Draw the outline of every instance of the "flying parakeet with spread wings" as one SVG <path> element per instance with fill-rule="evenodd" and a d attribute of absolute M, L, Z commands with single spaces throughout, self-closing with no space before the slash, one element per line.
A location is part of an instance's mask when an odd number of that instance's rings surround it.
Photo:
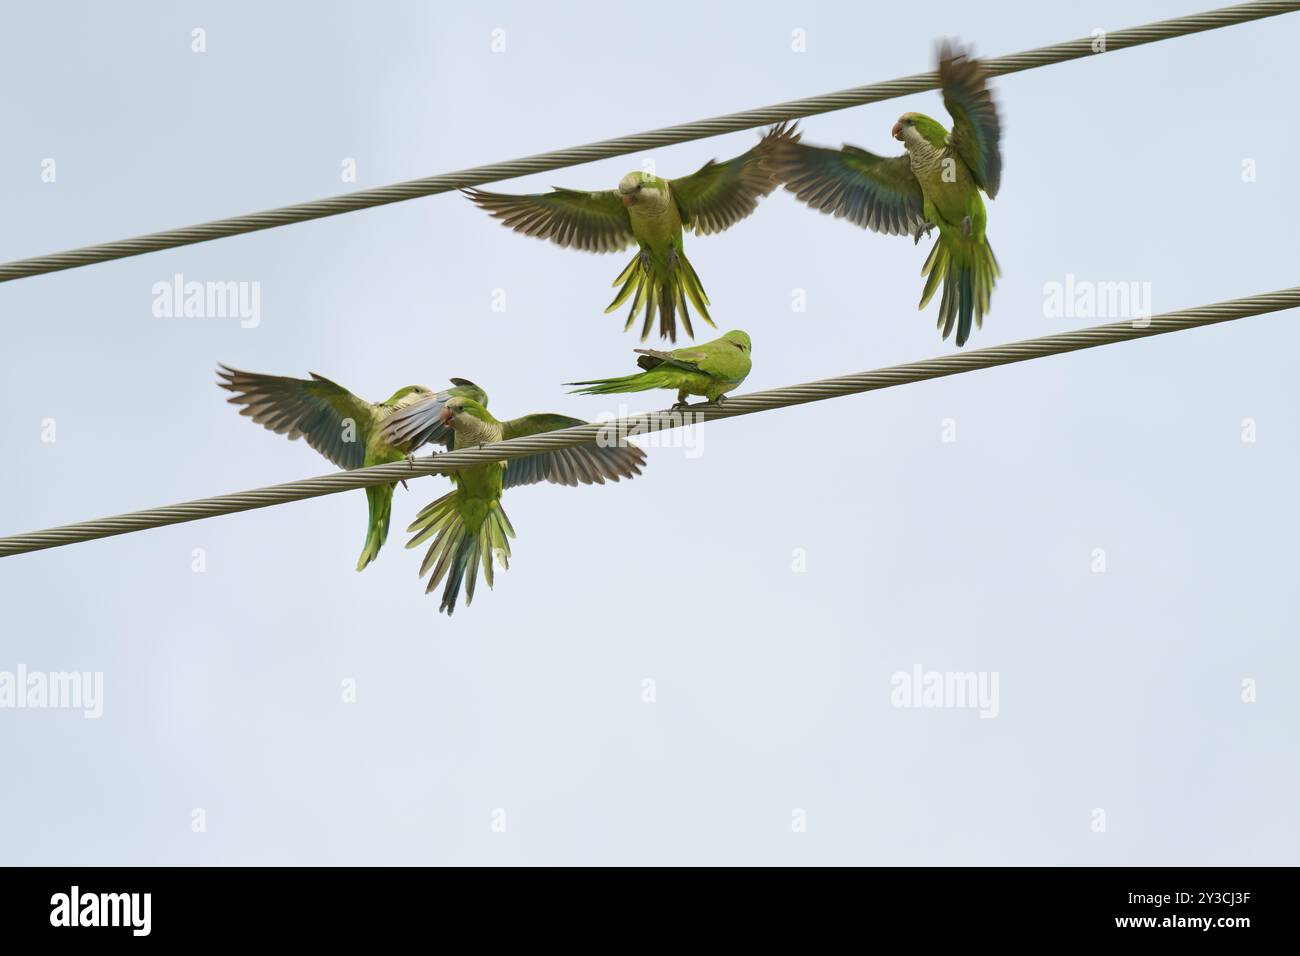
<path fill-rule="evenodd" d="M 425 506 L 407 530 L 415 534 L 406 547 L 414 547 L 433 537 L 419 574 L 431 573 L 425 593 L 431 592 L 445 579 L 439 610 L 452 615 L 463 584 L 467 605 L 472 603 L 480 564 L 489 587 L 494 583 L 494 560 L 508 569 L 509 539 L 516 535 L 500 502 L 503 490 L 544 481 L 562 485 L 599 484 L 639 475 L 646 459 L 643 450 L 629 444 L 590 445 L 562 449 L 460 469 L 448 475 L 456 489 Z M 386 440 L 415 442 L 439 428 L 454 432 L 453 449 L 471 447 L 586 424 L 583 420 L 556 414 L 534 414 L 507 421 L 497 421 L 480 401 L 468 396 L 453 396 L 441 402 L 432 399 L 418 402 L 390 417 L 382 430 Z"/>
<path fill-rule="evenodd" d="M 712 160 L 691 176 L 669 180 L 644 172 L 627 173 L 616 189 L 591 192 L 558 188 L 544 194 L 510 195 L 471 189 L 463 190 L 469 198 L 515 231 L 591 252 L 618 252 L 635 243 L 640 249 L 612 284 L 621 288 L 605 311 L 610 313 L 632 298 L 625 330 L 644 312 L 641 340 L 647 339 L 658 313 L 660 335 L 675 343 L 678 314 L 687 335 L 694 338 L 688 301 L 712 327 L 708 296 L 683 250 L 683 228 L 705 235 L 723 231 L 753 213 L 760 199 L 779 186 L 765 160 L 774 143 L 798 141 L 798 133 L 782 124 L 770 130 L 751 151 L 721 164 Z"/>
<path fill-rule="evenodd" d="M 646 371 L 622 377 L 567 383 L 581 387 L 574 391 L 580 394 L 603 394 L 644 391 L 654 389 L 674 389 L 678 391 L 677 404 L 684 405 L 688 395 L 704 396 L 709 402 L 720 403 L 726 393 L 735 389 L 744 381 L 751 369 L 751 339 L 744 331 L 734 330 L 713 341 L 668 352 L 645 349 L 633 350 L 641 355 L 636 364 Z"/>
<path fill-rule="evenodd" d="M 950 133 L 934 119 L 919 113 L 904 113 L 893 126 L 891 134 L 907 148 L 902 156 L 882 157 L 848 144 L 838 150 L 785 141 L 773 143 L 769 162 L 790 192 L 814 208 L 887 235 L 911 235 L 917 242 L 936 225 L 940 234 L 921 270 L 926 279 L 919 309 L 927 306 L 942 280 L 943 288 L 937 323 L 945 339 L 957 327 L 956 345 L 965 345 L 973 324 L 981 327 L 1000 268 L 985 236 L 986 212 L 980 189 L 991 199 L 999 192 L 1001 169 L 999 114 L 979 62 L 944 42 L 938 68 L 944 104 L 954 123 Z"/>
<path fill-rule="evenodd" d="M 396 413 L 419 403 L 423 407 L 440 407 L 453 397 L 469 398 L 485 407 L 489 399 L 484 391 L 465 379 L 451 379 L 453 387 L 436 393 L 424 386 L 406 386 L 381 403 L 368 403 L 335 383 L 312 372 L 309 380 L 249 373 L 220 365 L 218 386 L 236 394 L 227 401 L 244 407 L 239 412 L 272 431 L 294 440 L 304 436 L 309 445 L 340 468 L 350 469 L 398 461 L 407 456 L 419 445 L 429 441 L 450 446 L 453 432 L 436 421 L 418 434 L 388 438 L 381 427 Z M 356 567 L 359 572 L 375 559 L 388 535 L 394 484 L 367 487 L 369 522 L 365 543 Z"/>

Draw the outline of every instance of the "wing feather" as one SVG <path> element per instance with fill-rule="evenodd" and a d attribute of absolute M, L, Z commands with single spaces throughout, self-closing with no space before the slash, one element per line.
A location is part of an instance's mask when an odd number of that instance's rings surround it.
<path fill-rule="evenodd" d="M 996 104 L 979 61 L 970 57 L 968 52 L 945 41 L 940 52 L 939 72 L 945 107 L 952 117 L 953 125 L 949 138 L 950 144 L 970 170 L 976 182 L 990 198 L 994 198 L 999 190 L 1001 173 L 1000 122 Z"/>
<path fill-rule="evenodd" d="M 616 252 L 626 248 L 635 242 L 628 213 L 616 191 L 584 192 L 556 187 L 551 193 L 515 195 L 495 193 L 474 189 L 462 190 L 467 197 L 511 229 L 522 234 L 549 240 L 559 245 L 597 253 Z"/>
<path fill-rule="evenodd" d="M 595 444 L 554 450 L 508 461 L 503 479 L 503 489 L 546 481 L 559 485 L 602 484 L 607 480 L 615 481 L 640 475 L 645 462 L 645 453 L 634 445 L 621 443 L 610 445 Z M 503 439 L 516 438 L 586 424 L 582 419 L 555 414 L 537 414 L 503 422 Z"/>
<path fill-rule="evenodd" d="M 793 126 L 781 124 L 770 129 L 755 147 L 740 156 L 725 162 L 709 161 L 698 171 L 688 176 L 669 181 L 671 190 L 684 224 L 702 235 L 718 233 L 734 225 L 754 212 L 760 199 L 768 195 L 780 184 L 769 163 L 769 155 L 778 143 L 796 143 L 800 136 Z"/>
<path fill-rule="evenodd" d="M 649 370 L 665 364 L 689 371 L 700 371 L 700 366 L 696 363 L 705 359 L 706 353 L 692 349 L 679 349 L 671 352 L 651 349 L 634 349 L 633 351 L 641 355 L 637 362 L 642 369 Z"/>
<path fill-rule="evenodd" d="M 240 413 L 276 433 L 286 435 L 291 441 L 303 437 L 310 446 L 340 468 L 351 469 L 363 466 L 369 436 L 377 420 L 376 406 L 359 398 L 343 387 L 314 373 L 309 380 L 252 373 L 218 365 L 219 387 L 235 394 L 228 402 L 242 406 Z"/>
<path fill-rule="evenodd" d="M 796 197 L 813 208 L 846 219 L 859 226 L 888 235 L 913 235 L 924 225 L 923 195 L 906 153 L 895 157 L 882 157 L 851 145 L 838 150 L 799 143 L 781 142 L 772 147 L 770 162 L 776 174 Z"/>

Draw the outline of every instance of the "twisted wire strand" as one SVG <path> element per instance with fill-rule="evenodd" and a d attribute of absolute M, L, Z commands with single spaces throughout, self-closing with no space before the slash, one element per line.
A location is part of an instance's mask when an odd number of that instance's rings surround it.
<path fill-rule="evenodd" d="M 366 209 L 463 188 L 503 180 L 877 102 L 939 88 L 936 71 L 901 78 L 541 154 L 278 208 L 0 264 L 0 282 L 34 276 Z M 983 61 L 986 72 L 999 76 L 1298 11 L 1300 0 L 1265 0 L 1245 3 L 1106 33 L 1103 47 L 1094 52 L 1094 37 L 1077 39 Z"/>
<path fill-rule="evenodd" d="M 1300 291 L 1298 287 L 1153 316 L 1144 323 L 1120 322 L 1051 335 L 874 370 L 734 397 L 719 405 L 698 404 L 681 410 L 650 412 L 422 458 L 359 469 L 38 531 L 0 538 L 0 557 L 41 550 L 105 537 L 286 503 L 429 474 L 444 473 L 486 462 L 507 460 L 565 447 L 616 442 L 628 437 L 706 421 L 745 415 L 952 375 L 1300 307 Z"/>

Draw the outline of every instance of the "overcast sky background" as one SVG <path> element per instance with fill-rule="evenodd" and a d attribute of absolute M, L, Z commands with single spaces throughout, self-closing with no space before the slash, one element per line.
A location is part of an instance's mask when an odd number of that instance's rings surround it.
<path fill-rule="evenodd" d="M 517 533 L 511 569 L 448 620 L 424 591 L 402 529 L 447 481 L 421 478 L 396 495 L 394 531 L 377 564 L 355 573 L 367 512 L 360 491 L 8 559 L 0 565 L 0 670 L 102 671 L 103 717 L 58 710 L 0 710 L 0 862 L 11 864 L 1297 864 L 1297 550 L 1300 433 L 1294 377 L 1300 313 L 1292 312 L 706 426 L 699 455 L 658 448 L 641 479 L 597 488 L 526 487 L 504 498 Z M 4 130 L 0 259 L 8 260 L 428 175 L 923 71 L 945 34 L 996 55 L 1200 10 L 1212 0 L 1098 0 L 1092 3 L 664 3 L 650 9 L 604 4 L 59 3 L 12 7 L 0 40 Z M 322 457 L 242 419 L 214 384 L 216 363 L 295 377 L 315 370 L 376 401 L 403 385 L 466 376 L 487 387 L 498 417 L 548 410 L 594 418 L 618 403 L 566 395 L 559 383 L 631 370 L 636 338 L 602 310 L 627 256 L 584 255 L 510 233 L 457 195 L 444 196 L 1 285 L 0 533 L 12 533 L 330 472 Z M 976 348 L 1109 320 L 1044 316 L 1044 283 L 1066 280 L 1148 282 L 1157 313 L 1296 285 L 1298 16 L 1290 15 L 995 80 L 1005 128 L 1003 190 L 989 210 L 989 234 L 1004 272 Z M 745 328 L 755 340 L 749 391 L 953 352 L 917 307 L 926 250 L 813 213 L 782 192 L 729 233 L 687 240 L 720 328 Z M 1000 712 L 892 707 L 890 676 L 915 668 L 997 673 Z M 155 318 L 153 285 L 186 280 L 259 282 L 261 321 Z M 904 110 L 947 116 L 934 92 L 805 120 L 805 140 L 894 152 L 888 129 Z M 503 183 L 502 191 L 612 187 L 640 155 Z M 749 148 L 748 132 L 654 151 L 658 172 L 673 177 Z M 206 53 L 191 52 L 192 28 L 206 29 Z"/>

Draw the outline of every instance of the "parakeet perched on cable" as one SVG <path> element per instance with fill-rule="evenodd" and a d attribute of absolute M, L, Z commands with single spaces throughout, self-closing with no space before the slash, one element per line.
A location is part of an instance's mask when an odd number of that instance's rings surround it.
<path fill-rule="evenodd" d="M 940 233 L 921 271 L 926 280 L 919 308 L 927 306 L 942 280 L 943 288 L 937 323 L 945 339 L 957 327 L 956 345 L 965 345 L 973 324 L 981 327 L 1000 269 L 985 235 L 986 213 L 980 189 L 991 199 L 999 192 L 1001 169 L 999 114 L 979 62 L 945 42 L 940 50 L 939 73 L 944 104 L 954 123 L 951 133 L 934 119 L 919 113 L 904 113 L 893 126 L 891 134 L 907 148 L 902 156 L 882 157 L 848 144 L 838 151 L 785 140 L 772 143 L 770 163 L 790 191 L 811 207 L 888 235 L 911 235 L 916 242 L 935 225 Z"/>
<path fill-rule="evenodd" d="M 480 564 L 489 587 L 493 585 L 495 560 L 508 569 L 509 539 L 516 535 L 500 502 L 504 489 L 546 481 L 560 485 L 599 484 L 639 475 L 646 459 L 643 450 L 628 444 L 592 445 L 567 448 L 460 469 L 448 475 L 456 489 L 425 506 L 407 530 L 415 534 L 406 547 L 414 547 L 433 537 L 419 574 L 431 573 L 426 592 L 431 592 L 445 579 L 439 611 L 452 614 L 463 585 L 467 604 L 472 603 Z M 555 414 L 534 414 L 507 421 L 497 421 L 480 402 L 471 397 L 453 396 L 442 402 L 431 400 L 418 402 L 390 417 L 382 430 L 388 441 L 416 441 L 440 428 L 454 432 L 453 449 L 471 447 L 586 424 L 581 419 Z"/>
<path fill-rule="evenodd" d="M 250 373 L 219 365 L 219 386 L 236 394 L 227 401 L 242 406 L 241 413 L 270 430 L 294 440 L 304 436 L 309 445 L 340 468 L 351 469 L 402 460 L 419 444 L 430 442 L 450 445 L 453 432 L 437 422 L 415 434 L 393 440 L 384 436 L 381 426 L 397 412 L 417 404 L 440 407 L 451 397 L 466 397 L 485 407 L 489 399 L 484 391 L 465 379 L 451 379 L 453 387 L 436 393 L 424 386 L 406 386 L 381 403 L 366 402 L 336 383 L 315 374 L 307 380 Z M 361 571 L 376 557 L 388 534 L 394 484 L 366 487 L 369 510 L 368 530 L 356 570 Z"/>
<path fill-rule="evenodd" d="M 704 235 L 721 232 L 753 213 L 759 201 L 778 185 L 766 163 L 766 155 L 775 142 L 798 142 L 798 133 L 783 124 L 770 130 L 753 149 L 728 162 L 711 161 L 691 176 L 668 180 L 641 171 L 626 174 L 615 190 L 589 192 L 559 188 L 544 194 L 510 195 L 471 189 L 463 190 L 470 199 L 517 232 L 592 252 L 617 252 L 635 243 L 640 249 L 613 284 L 621 288 L 605 311 L 609 314 L 631 298 L 625 332 L 643 312 L 642 342 L 648 337 L 658 314 L 660 335 L 675 343 L 678 314 L 687 335 L 694 338 L 688 301 L 712 327 L 708 296 L 683 250 L 683 228 Z"/>
<path fill-rule="evenodd" d="M 699 395 L 714 403 L 722 402 L 724 394 L 735 389 L 744 381 L 751 369 L 751 339 L 744 331 L 734 330 L 713 341 L 668 352 L 645 349 L 633 350 L 641 355 L 636 364 L 646 371 L 621 377 L 566 383 L 583 387 L 574 390 L 579 394 L 605 394 L 644 391 L 654 389 L 673 389 L 678 392 L 677 405 L 684 405 L 688 395 Z"/>

